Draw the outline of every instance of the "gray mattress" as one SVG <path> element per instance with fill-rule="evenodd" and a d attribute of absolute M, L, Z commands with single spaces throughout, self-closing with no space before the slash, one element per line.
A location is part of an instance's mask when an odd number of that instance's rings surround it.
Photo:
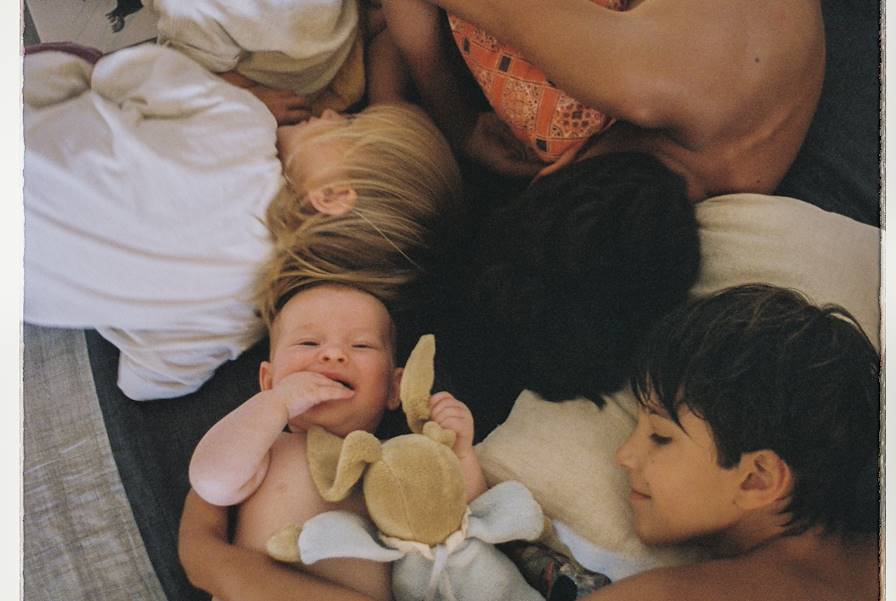
<path fill-rule="evenodd" d="M 84 331 L 35 327 L 26 324 L 24 328 L 24 463 L 23 486 L 25 500 L 24 523 L 25 599 L 91 599 L 98 600 L 145 599 L 165 599 L 162 588 L 146 552 L 112 454 L 90 367 Z"/>

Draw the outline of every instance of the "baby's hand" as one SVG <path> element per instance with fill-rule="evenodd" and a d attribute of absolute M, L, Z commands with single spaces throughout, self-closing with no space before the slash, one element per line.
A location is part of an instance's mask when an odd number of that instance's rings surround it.
<path fill-rule="evenodd" d="M 355 392 L 340 383 L 321 374 L 308 371 L 302 371 L 286 376 L 274 386 L 273 390 L 279 400 L 286 408 L 290 419 L 302 414 L 319 403 L 330 401 L 351 398 Z"/>
<path fill-rule="evenodd" d="M 472 446 L 474 434 L 474 420 L 469 408 L 463 403 L 455 399 L 449 392 L 440 392 L 433 395 L 430 400 L 430 407 L 431 419 L 437 423 L 444 429 L 454 431 L 456 436 L 453 450 L 456 456 L 461 459 L 473 453 Z"/>

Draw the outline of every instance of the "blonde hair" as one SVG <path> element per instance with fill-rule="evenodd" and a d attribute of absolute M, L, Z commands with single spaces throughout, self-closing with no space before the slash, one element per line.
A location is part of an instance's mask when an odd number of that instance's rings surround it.
<path fill-rule="evenodd" d="M 285 186 L 267 209 L 267 224 L 273 238 L 274 248 L 271 258 L 263 265 L 257 285 L 257 304 L 267 327 L 288 298 L 308 285 L 321 282 L 341 283 L 361 288 L 387 303 L 397 301 L 402 291 L 426 272 L 430 246 L 437 243 L 439 231 L 454 219 L 460 210 L 461 186 L 459 170 L 447 142 L 432 122 L 417 109 L 399 105 L 378 105 L 359 112 L 348 126 L 329 129 L 312 138 L 315 143 L 338 143 L 344 150 L 343 158 L 327 185 L 352 187 L 358 195 L 354 207 L 340 215 L 329 215 L 316 212 L 307 198 L 307 191 Z"/>

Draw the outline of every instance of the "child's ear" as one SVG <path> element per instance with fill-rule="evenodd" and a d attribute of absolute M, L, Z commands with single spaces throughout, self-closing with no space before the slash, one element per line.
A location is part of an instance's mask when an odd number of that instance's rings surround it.
<path fill-rule="evenodd" d="M 357 192 L 350 186 L 322 186 L 311 190 L 307 194 L 307 198 L 316 211 L 322 214 L 334 216 L 342 215 L 354 208 L 357 201 Z"/>
<path fill-rule="evenodd" d="M 262 391 L 270 390 L 272 387 L 272 366 L 270 362 L 266 361 L 261 361 L 259 368 L 259 384 Z"/>
<path fill-rule="evenodd" d="M 404 370 L 400 368 L 394 368 L 392 386 L 387 404 L 387 408 L 390 410 L 397 410 L 401 404 L 400 393 L 401 382 Z"/>
<path fill-rule="evenodd" d="M 793 486 L 793 474 L 790 467 L 778 454 L 773 451 L 767 449 L 743 454 L 738 470 L 742 473 L 735 502 L 740 508 L 745 510 L 758 509 L 770 506 L 786 498 L 791 494 Z"/>

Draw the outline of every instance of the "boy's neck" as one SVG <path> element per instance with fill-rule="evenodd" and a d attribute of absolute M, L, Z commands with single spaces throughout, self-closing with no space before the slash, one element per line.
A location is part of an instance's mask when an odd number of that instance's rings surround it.
<path fill-rule="evenodd" d="M 741 520 L 725 531 L 700 539 L 698 543 L 708 549 L 713 556 L 719 558 L 727 558 L 741 556 L 758 550 L 784 537 L 786 518 L 776 513 L 755 512 L 744 516 Z"/>

